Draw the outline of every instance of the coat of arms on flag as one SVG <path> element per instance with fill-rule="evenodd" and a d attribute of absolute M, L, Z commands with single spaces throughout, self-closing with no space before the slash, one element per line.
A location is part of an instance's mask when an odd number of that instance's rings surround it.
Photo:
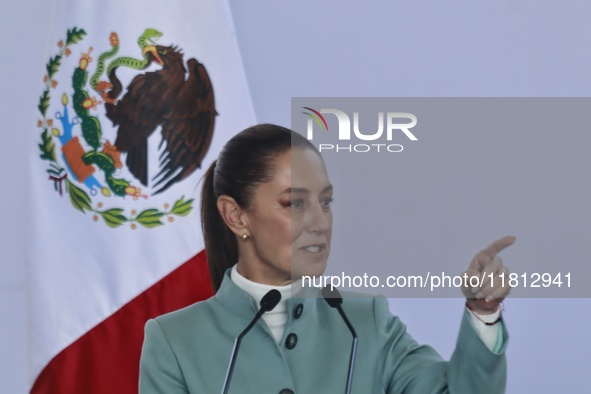
<path fill-rule="evenodd" d="M 212 140 L 216 114 L 212 84 L 204 66 L 193 57 L 185 62 L 183 52 L 175 45 L 160 45 L 156 42 L 165 35 L 154 28 L 147 28 L 137 38 L 137 53 L 119 54 L 120 40 L 135 38 L 121 37 L 114 31 L 107 37 L 93 37 L 92 45 L 85 45 L 87 33 L 81 27 L 69 28 L 46 64 L 45 87 L 39 100 L 40 156 L 47 164 L 47 173 L 56 191 L 61 195 L 68 195 L 72 206 L 82 212 L 90 212 L 94 221 L 102 219 L 112 229 L 128 223 L 133 230 L 138 224 L 148 228 L 156 227 L 192 212 L 194 200 L 181 195 L 173 196 L 160 206 L 146 207 L 140 210 L 122 201 L 145 199 L 168 190 L 176 183 L 181 182 L 199 168 Z M 154 135 L 159 138 L 158 151 L 150 152 L 147 141 Z M 121 79 L 120 72 L 130 80 L 126 87 Z M 101 201 L 94 200 L 100 193 Z"/>

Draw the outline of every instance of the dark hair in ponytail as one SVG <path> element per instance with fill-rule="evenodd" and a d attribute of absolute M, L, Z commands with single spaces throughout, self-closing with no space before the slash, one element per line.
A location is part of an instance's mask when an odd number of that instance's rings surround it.
<path fill-rule="evenodd" d="M 205 174 L 201 199 L 201 219 L 207 257 L 213 289 L 217 292 L 221 284 L 225 271 L 236 263 L 238 259 L 238 245 L 236 236 L 227 226 L 223 220 L 217 208 L 217 199 L 222 195 L 230 196 L 242 207 L 246 209 L 251 207 L 254 191 L 258 185 L 269 181 L 273 178 L 274 172 L 273 163 L 275 158 L 293 147 L 306 148 L 316 150 L 313 144 L 299 134 L 286 128 L 270 124 L 261 124 L 246 129 L 239 133 L 228 141 L 220 153 L 217 160 L 213 162 Z"/>

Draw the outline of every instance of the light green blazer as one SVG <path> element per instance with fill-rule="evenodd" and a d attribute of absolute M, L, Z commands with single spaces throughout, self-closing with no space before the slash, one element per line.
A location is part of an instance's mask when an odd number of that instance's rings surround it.
<path fill-rule="evenodd" d="M 504 352 L 508 339 L 503 324 L 503 345 L 497 354 L 489 350 L 472 327 L 468 313 L 464 313 L 455 350 L 449 362 L 444 361 L 432 347 L 418 344 L 406 331 L 405 325 L 389 312 L 387 300 L 383 298 L 346 298 L 343 302 L 343 307 L 359 338 L 352 388 L 354 394 L 402 393 L 415 394 L 443 393 L 480 394 L 504 392 L 506 381 L 506 360 Z M 170 394 L 183 393 L 216 394 L 221 392 L 235 339 L 256 314 L 258 307 L 252 298 L 232 282 L 228 270 L 220 289 L 214 297 L 147 322 L 140 364 L 140 394 Z M 229 391 L 235 394 L 264 394 L 268 393 L 325 394 L 344 393 L 351 346 L 351 335 L 338 313 L 321 298 L 292 298 L 287 301 L 288 317 L 282 341 L 278 345 L 262 318 L 243 339 Z"/>

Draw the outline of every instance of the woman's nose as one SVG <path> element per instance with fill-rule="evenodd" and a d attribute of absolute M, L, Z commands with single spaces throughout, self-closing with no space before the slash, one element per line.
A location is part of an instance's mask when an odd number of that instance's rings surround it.
<path fill-rule="evenodd" d="M 329 216 L 320 204 L 315 204 L 309 211 L 308 231 L 314 233 L 318 233 L 322 234 L 329 230 L 331 224 Z"/>

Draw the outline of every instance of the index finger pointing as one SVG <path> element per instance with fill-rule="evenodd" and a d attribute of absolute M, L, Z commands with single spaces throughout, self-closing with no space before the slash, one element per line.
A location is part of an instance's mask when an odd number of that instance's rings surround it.
<path fill-rule="evenodd" d="M 506 248 L 514 243 L 516 239 L 514 236 L 506 236 L 502 238 L 495 241 L 487 247 L 480 252 L 491 259 L 496 255 Z"/>

